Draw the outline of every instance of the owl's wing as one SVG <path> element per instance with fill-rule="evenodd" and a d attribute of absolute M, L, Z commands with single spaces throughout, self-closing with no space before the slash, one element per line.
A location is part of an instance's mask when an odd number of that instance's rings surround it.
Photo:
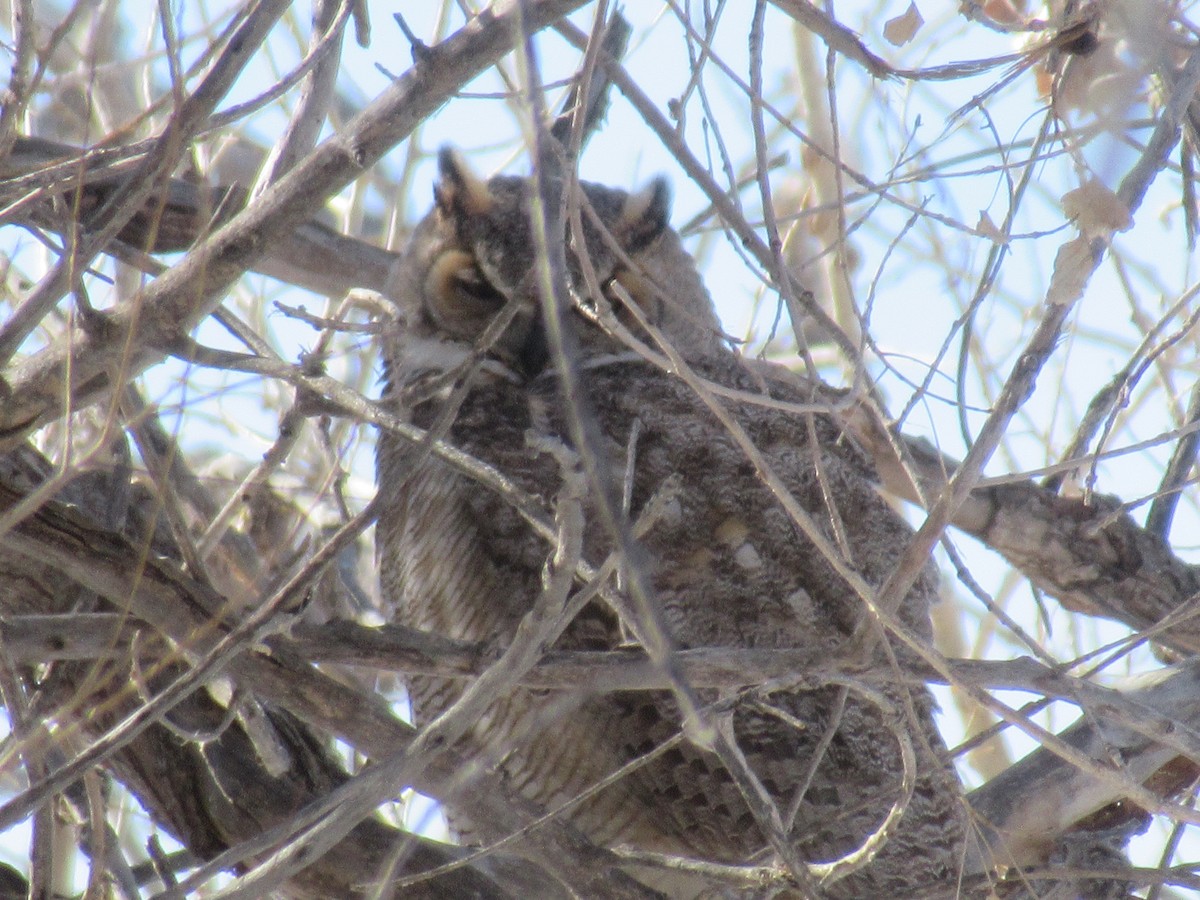
<path fill-rule="evenodd" d="M 669 482 L 674 485 L 670 507 L 644 535 L 652 582 L 674 637 L 682 646 L 809 647 L 831 655 L 855 627 L 863 607 L 826 557 L 801 534 L 735 440 L 683 383 L 647 366 L 619 365 L 589 371 L 589 393 L 614 467 L 632 472 L 630 513 L 634 518 Z M 885 685 L 872 695 L 835 685 L 735 697 L 701 694 L 732 716 L 735 737 L 752 768 L 774 798 L 806 859 L 825 862 L 857 849 L 883 821 L 893 804 L 905 800 L 901 742 L 910 739 L 918 758 L 918 777 L 904 815 L 873 863 L 843 884 L 843 891 L 907 889 L 954 871 L 963 827 L 958 791 L 932 718 L 933 703 L 925 691 Z M 632 764 L 615 782 L 570 808 L 569 817 L 597 842 L 744 864 L 767 846 L 749 808 L 719 758 L 682 740 L 677 709 L 666 692 L 644 691 L 595 695 L 518 689 L 496 703 L 470 736 L 484 765 L 500 766 L 525 795 L 550 808 L 575 800 Z M 465 639 L 506 643 L 538 592 L 540 571 L 550 549 L 503 499 L 430 459 L 408 478 L 399 502 L 380 519 L 381 574 L 406 623 Z M 909 530 L 876 493 L 867 467 L 827 420 L 729 400 L 729 409 L 793 496 L 869 584 L 880 585 L 908 540 Z M 520 389 L 502 381 L 488 382 L 466 399 L 452 431 L 453 442 L 499 469 L 525 490 L 551 504 L 560 484 L 556 462 L 531 452 L 524 435 L 531 427 L 562 441 L 565 432 L 554 380 L 543 377 Z M 560 649 L 603 649 L 619 645 L 623 632 L 606 606 L 594 604 L 561 636 Z M 418 723 L 445 708 L 460 688 L 442 679 L 414 679 L 411 688 Z M 917 635 L 926 635 L 933 580 L 925 577 L 907 598 L 900 615 Z M 760 384 L 733 364 L 705 374 L 737 390 L 758 393 Z M 585 537 L 586 557 L 595 566 L 612 551 L 606 534 L 592 522 Z M 404 474 L 381 467 L 381 485 Z M 469 819 L 453 817 L 469 838 Z"/>
<path fill-rule="evenodd" d="M 428 455 L 411 464 L 416 455 L 401 440 L 386 434 L 379 439 L 379 484 L 390 493 L 376 527 L 382 589 L 394 605 L 397 622 L 467 641 L 506 647 L 539 591 L 541 572 L 552 549 L 506 500 Z M 563 807 L 603 782 L 628 761 L 624 746 L 614 735 L 628 730 L 629 711 L 608 698 L 516 688 L 494 702 L 463 739 L 467 754 L 488 769 L 499 768 L 519 792 L 549 810 Z M 524 437 L 532 422 L 526 396 L 500 380 L 470 396 L 461 409 L 451 436 L 461 447 L 496 467 L 526 492 L 551 504 L 561 482 L 557 462 L 530 450 Z M 646 843 L 661 831 L 656 797 L 635 780 L 622 779 L 599 795 L 564 812 L 600 844 Z M 594 603 L 572 621 L 556 646 L 573 649 L 610 649 L 622 641 L 617 620 L 607 608 Z M 462 693 L 463 683 L 451 679 L 414 676 L 408 683 L 414 721 L 420 726 L 445 710 Z M 481 838 L 469 818 L 470 773 L 464 773 L 464 783 L 447 799 L 450 823 L 465 841 Z M 427 426 L 436 414 L 433 405 L 416 411 L 416 423 Z"/>
<path fill-rule="evenodd" d="M 697 374 L 726 390 L 718 400 L 742 434 L 732 434 L 683 381 L 639 365 L 597 371 L 591 387 L 597 414 L 607 434 L 619 443 L 637 421 L 632 516 L 668 478 L 679 482 L 675 515 L 662 517 L 644 538 L 658 600 L 675 639 L 684 647 L 805 648 L 833 664 L 867 609 L 837 569 L 843 565 L 877 588 L 891 573 L 912 536 L 910 528 L 879 495 L 868 463 L 840 432 L 831 416 L 799 413 L 781 407 L 812 408 L 814 399 L 785 379 L 766 385 L 732 357 L 696 367 Z M 902 742 L 910 742 L 916 757 L 916 782 L 903 816 L 872 864 L 840 887 L 850 897 L 867 890 L 904 891 L 951 876 L 958 866 L 965 826 L 961 792 L 934 720 L 932 699 L 924 688 L 907 689 L 882 648 L 857 685 L 795 686 L 727 700 L 738 745 L 783 814 L 805 859 L 826 862 L 857 849 L 883 821 L 893 803 L 904 801 Z M 695 844 L 711 857 L 746 860 L 766 843 L 726 772 L 710 755 L 688 749 L 670 765 L 646 769 L 642 777 L 662 795 L 686 794 L 699 781 L 704 802 L 690 809 Z M 898 616 L 913 638 L 930 640 L 929 605 L 936 600 L 936 572 L 930 566 L 902 602 Z M 808 516 L 833 550 L 819 548 L 804 535 L 738 440 L 748 439 L 794 503 Z M 670 721 L 654 729 L 678 728 L 677 713 L 659 697 L 656 709 Z M 649 696 L 643 693 L 636 713 L 644 719 Z M 895 646 L 901 667 L 910 655 Z M 769 396 L 770 406 L 752 402 Z"/>

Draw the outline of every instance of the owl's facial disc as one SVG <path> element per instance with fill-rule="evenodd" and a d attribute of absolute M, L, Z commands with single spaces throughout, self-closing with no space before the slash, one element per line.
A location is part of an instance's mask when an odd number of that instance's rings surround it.
<path fill-rule="evenodd" d="M 435 187 L 435 219 L 443 248 L 426 273 L 424 294 L 430 319 L 442 330 L 462 340 L 475 342 L 511 299 L 520 298 L 513 322 L 491 348 L 499 357 L 532 375 L 539 372 L 547 355 L 538 300 L 531 275 L 536 269 L 529 212 L 531 181 L 511 176 L 480 179 L 457 152 L 445 147 L 438 154 L 439 179 Z M 661 177 L 634 194 L 584 182 L 574 200 L 583 206 L 579 220 L 583 228 L 566 229 L 568 273 L 581 315 L 595 323 L 597 307 L 611 306 L 620 321 L 637 332 L 636 320 L 643 318 L 656 325 L 660 317 L 659 289 L 643 276 L 639 260 L 654 252 L 660 237 L 668 228 L 671 190 Z M 640 307 L 637 316 L 623 308 L 631 302 Z M 613 291 L 613 284 L 620 284 L 624 290 Z"/>
<path fill-rule="evenodd" d="M 468 339 L 476 339 L 505 304 L 505 297 L 488 282 L 478 267 L 472 255 L 462 250 L 449 249 L 435 259 L 426 277 L 424 294 L 428 299 L 428 312 L 437 325 L 457 337 Z"/>
<path fill-rule="evenodd" d="M 482 338 L 487 328 L 506 307 L 509 301 L 487 278 L 472 255 L 462 250 L 448 249 L 435 259 L 427 274 L 424 289 L 427 314 L 437 327 L 457 338 L 474 344 Z M 536 305 L 530 303 L 516 309 L 511 321 L 490 347 L 492 353 L 515 369 L 527 375 L 536 375 L 544 367 L 547 354 L 540 318 Z"/>

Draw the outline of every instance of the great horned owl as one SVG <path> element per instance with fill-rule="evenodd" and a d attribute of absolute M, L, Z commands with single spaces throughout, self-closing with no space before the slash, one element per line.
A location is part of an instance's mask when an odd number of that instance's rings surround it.
<path fill-rule="evenodd" d="M 911 532 L 875 491 L 871 471 L 828 416 L 795 411 L 810 398 L 791 381 L 746 364 L 724 340 L 710 299 L 668 219 L 668 189 L 659 181 L 635 195 L 585 182 L 574 199 L 583 208 L 567 250 L 576 309 L 569 316 L 582 350 L 581 378 L 633 521 L 654 497 L 670 497 L 639 541 L 655 598 L 677 647 L 806 648 L 836 662 L 865 607 L 831 562 L 800 531 L 732 436 L 682 378 L 634 353 L 603 322 L 620 323 L 649 344 L 642 322 L 651 324 L 713 389 L 799 505 L 820 523 L 848 566 L 876 587 L 887 577 Z M 481 181 L 452 151 L 442 151 L 434 208 L 418 225 L 392 280 L 401 320 L 386 338 L 386 402 L 423 428 L 438 420 L 451 394 L 459 404 L 446 438 L 551 505 L 562 485 L 560 464 L 530 446 L 528 431 L 569 444 L 558 377 L 548 365 L 533 272 L 529 180 L 503 176 Z M 966 823 L 960 789 L 934 724 L 929 693 L 889 679 L 874 700 L 852 687 L 784 685 L 770 692 L 697 692 L 729 713 L 735 742 L 778 806 L 800 857 L 814 863 L 838 860 L 862 846 L 904 796 L 899 732 L 906 735 L 916 753 L 916 782 L 900 819 L 870 863 L 822 888 L 832 897 L 903 896 L 956 884 Z M 387 432 L 379 438 L 378 477 L 387 499 L 376 528 L 382 586 L 399 622 L 456 638 L 504 646 L 538 594 L 549 547 L 502 498 Z M 467 737 L 468 751 L 546 809 L 560 807 L 681 732 L 677 705 L 664 690 L 587 694 L 519 689 L 499 698 Z M 597 843 L 730 864 L 770 863 L 766 839 L 729 773 L 712 752 L 678 739 L 670 749 L 566 810 L 570 820 Z M 613 649 L 629 638 L 610 605 L 594 599 L 567 627 L 554 649 Z M 429 721 L 460 695 L 460 682 L 421 676 L 408 685 L 417 725 Z M 927 571 L 901 604 L 899 616 L 911 632 L 927 640 L 936 573 Z M 584 558 L 597 566 L 613 551 L 608 530 L 587 522 Z M 482 354 L 476 343 L 502 309 L 512 321 Z M 452 825 L 468 842 L 473 835 L 468 802 L 448 810 Z M 650 878 L 672 896 L 695 895 L 680 882 Z M 888 654 L 879 646 L 867 668 L 888 674 Z M 619 570 L 608 587 L 624 589 Z"/>

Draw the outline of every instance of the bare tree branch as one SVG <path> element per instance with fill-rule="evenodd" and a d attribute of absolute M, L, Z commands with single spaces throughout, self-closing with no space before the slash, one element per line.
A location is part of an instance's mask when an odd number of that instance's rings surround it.
<path fill-rule="evenodd" d="M 130 378 L 161 357 L 160 347 L 191 328 L 218 303 L 231 283 L 250 267 L 277 235 L 287 233 L 311 216 L 326 198 L 375 162 L 460 87 L 511 47 L 512 22 L 519 4 L 514 2 L 486 11 L 451 38 L 433 48 L 343 131 L 322 143 L 278 183 L 146 289 L 128 308 L 117 310 L 107 317 L 103 329 L 81 336 L 70 348 L 50 348 L 15 366 L 6 381 L 10 401 L 0 413 L 0 441 L 10 442 L 63 413 L 62 397 L 71 396 L 73 409 L 85 406 L 112 387 L 110 372 L 114 365 Z M 544 27 L 580 4 L 582 0 L 542 0 L 529 6 L 524 15 L 533 27 Z"/>

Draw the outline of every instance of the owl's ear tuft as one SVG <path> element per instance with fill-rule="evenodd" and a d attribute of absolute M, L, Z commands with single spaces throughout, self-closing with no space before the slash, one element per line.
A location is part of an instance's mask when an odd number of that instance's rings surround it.
<path fill-rule="evenodd" d="M 435 201 L 439 210 L 452 219 L 458 220 L 487 213 L 492 206 L 493 200 L 486 181 L 478 177 L 471 169 L 458 151 L 450 147 L 442 147 L 438 154 L 439 179 L 434 188 Z"/>
<path fill-rule="evenodd" d="M 670 188 L 666 180 L 661 177 L 654 180 L 642 190 L 628 196 L 613 230 L 628 252 L 639 252 L 649 246 L 668 227 L 671 201 Z"/>

